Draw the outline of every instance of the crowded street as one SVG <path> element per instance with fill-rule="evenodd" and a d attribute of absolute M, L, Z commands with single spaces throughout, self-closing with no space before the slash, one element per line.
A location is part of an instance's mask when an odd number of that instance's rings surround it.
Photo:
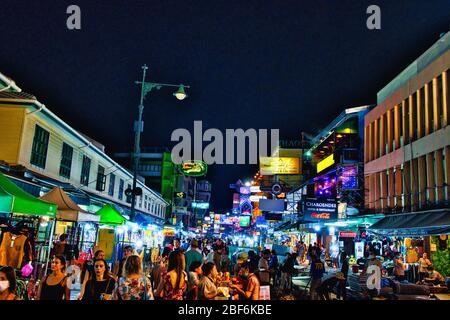
<path fill-rule="evenodd" d="M 209 300 L 237 306 L 231 312 L 257 312 L 268 316 L 272 303 L 280 301 L 334 301 L 341 306 L 350 301 L 450 301 L 450 60 L 449 1 L 404 3 L 400 1 L 333 3 L 326 1 L 212 1 L 205 5 L 167 1 L 82 1 L 70 5 L 64 2 L 6 0 L 0 11 L 1 36 L 0 65 L 0 301 L 66 301 L 69 305 L 103 301 L 188 301 L 177 312 L 184 316 L 198 312 L 213 317 L 219 309 L 194 309 Z"/>

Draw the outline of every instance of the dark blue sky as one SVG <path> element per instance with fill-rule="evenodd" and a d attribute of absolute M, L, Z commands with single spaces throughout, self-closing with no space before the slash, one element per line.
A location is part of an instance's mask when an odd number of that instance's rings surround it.
<path fill-rule="evenodd" d="M 171 132 L 177 128 L 193 129 L 193 120 L 203 120 L 203 128 L 280 128 L 282 138 L 298 139 L 301 131 L 316 133 L 346 107 L 376 103 L 376 94 L 379 90 L 438 39 L 440 33 L 450 31 L 450 4 L 449 0 L 409 1 L 335 1 L 327 0 L 305 1 L 146 1 L 129 0 L 63 1 L 31 1 L 3 0 L 0 5 L 0 71 L 14 79 L 21 88 L 31 93 L 72 126 L 105 144 L 109 153 L 132 150 L 132 124 L 137 114 L 139 88 L 133 83 L 141 77 L 141 65 L 145 63 L 150 67 L 148 81 L 187 84 L 191 86 L 188 99 L 180 103 L 172 98 L 170 89 L 152 92 L 147 97 L 144 114 L 145 126 L 142 146 L 169 146 Z M 213 183 L 215 209 L 228 209 L 232 201 L 228 185 L 240 178 L 250 177 L 257 169 L 253 166 L 211 166 L 208 177 Z M 66 27 L 66 7 L 71 4 L 80 5 L 82 13 L 82 31 L 69 31 Z M 380 5 L 382 12 L 381 30 L 371 31 L 366 28 L 366 8 L 372 4 Z"/>

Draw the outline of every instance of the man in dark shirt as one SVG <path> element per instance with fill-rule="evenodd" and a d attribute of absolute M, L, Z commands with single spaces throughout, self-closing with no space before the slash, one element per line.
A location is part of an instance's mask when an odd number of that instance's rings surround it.
<path fill-rule="evenodd" d="M 341 271 L 345 279 L 345 280 L 339 282 L 337 290 L 337 299 L 339 300 L 341 296 L 345 301 L 346 299 L 346 287 L 348 275 L 349 267 L 349 265 L 346 252 L 342 252 L 341 256 L 341 260 L 342 264 Z"/>
<path fill-rule="evenodd" d="M 125 246 L 124 251 L 124 258 L 121 259 L 117 265 L 115 274 L 117 278 L 118 279 L 125 275 L 124 274 L 123 270 L 126 259 L 133 254 L 133 247 L 128 245 L 129 246 Z"/>
<path fill-rule="evenodd" d="M 319 296 L 321 300 L 330 300 L 330 292 L 333 292 L 333 288 L 340 282 L 341 282 L 345 280 L 344 276 L 342 272 L 337 272 L 335 275 L 323 281 L 320 285 L 316 290 L 316 291 Z"/>

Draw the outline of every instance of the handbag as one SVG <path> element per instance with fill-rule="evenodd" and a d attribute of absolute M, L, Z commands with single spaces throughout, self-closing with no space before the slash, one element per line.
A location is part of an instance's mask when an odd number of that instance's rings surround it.
<path fill-rule="evenodd" d="M 111 282 L 111 277 L 108 281 L 107 286 L 104 293 L 102 293 L 100 297 L 102 301 L 103 300 L 112 300 L 113 296 L 114 295 L 110 294 L 107 293 Z"/>

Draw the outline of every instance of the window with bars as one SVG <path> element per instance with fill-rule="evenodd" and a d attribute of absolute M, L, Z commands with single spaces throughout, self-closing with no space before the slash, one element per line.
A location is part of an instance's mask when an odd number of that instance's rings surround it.
<path fill-rule="evenodd" d="M 84 155 L 83 156 L 82 168 L 81 172 L 80 183 L 83 185 L 88 186 L 89 182 L 90 170 L 91 163 L 91 159 Z"/>
<path fill-rule="evenodd" d="M 120 179 L 119 184 L 118 198 L 119 200 L 123 200 L 124 186 L 124 180 L 122 179 Z"/>
<path fill-rule="evenodd" d="M 73 153 L 73 148 L 64 142 L 62 150 L 60 167 L 59 174 L 61 176 L 70 179 L 72 161 Z"/>
<path fill-rule="evenodd" d="M 34 165 L 44 169 L 46 164 L 46 160 L 49 140 L 49 132 L 44 129 L 38 125 L 36 125 L 35 130 L 31 155 L 30 163 Z"/>
<path fill-rule="evenodd" d="M 96 190 L 99 191 L 103 191 L 105 190 L 106 182 L 106 177 L 104 173 L 105 169 L 100 165 L 99 164 L 98 168 L 96 184 Z"/>
<path fill-rule="evenodd" d="M 112 197 L 114 196 L 115 180 L 115 175 L 111 173 L 110 176 L 110 181 L 109 186 L 108 195 Z"/>

